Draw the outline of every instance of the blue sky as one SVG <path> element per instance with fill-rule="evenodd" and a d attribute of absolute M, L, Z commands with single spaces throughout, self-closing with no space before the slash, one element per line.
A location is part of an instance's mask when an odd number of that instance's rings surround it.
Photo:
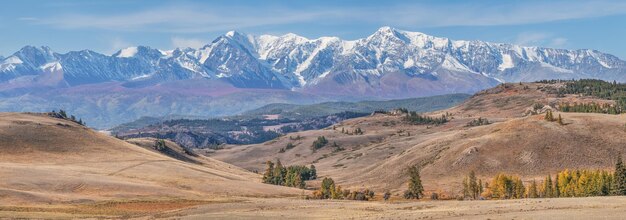
<path fill-rule="evenodd" d="M 21 0 L 4 3 L 0 10 L 0 55 L 8 56 L 25 45 L 48 45 L 55 51 L 63 53 L 72 50 L 89 49 L 108 54 L 129 46 L 144 45 L 162 49 L 171 49 L 177 47 L 198 47 L 231 30 L 252 34 L 273 34 L 280 35 L 291 32 L 307 37 L 336 36 L 346 39 L 355 39 L 368 36 L 382 26 L 390 26 L 400 29 L 419 32 L 453 39 L 476 40 L 570 49 L 596 49 L 626 59 L 626 1 L 471 1 L 339 1 L 327 0 L 305 1 L 165 1 L 139 0 L 117 1 L 110 0 L 70 1 Z"/>

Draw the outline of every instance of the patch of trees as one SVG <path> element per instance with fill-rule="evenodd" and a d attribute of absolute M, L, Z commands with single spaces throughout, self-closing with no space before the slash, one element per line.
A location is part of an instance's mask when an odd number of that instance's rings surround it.
<path fill-rule="evenodd" d="M 280 149 L 279 152 L 279 153 L 283 153 L 295 147 L 296 146 L 292 143 L 288 143 L 285 147 Z"/>
<path fill-rule="evenodd" d="M 164 140 L 162 139 L 159 139 L 155 140 L 155 143 L 154 148 L 159 151 L 162 151 L 166 149 L 166 145 Z"/>
<path fill-rule="evenodd" d="M 297 165 L 292 166 L 284 167 L 280 161 L 281 160 L 277 160 L 276 163 L 270 161 L 266 161 L 267 167 L 263 175 L 263 183 L 286 186 L 291 187 L 301 188 L 305 188 L 306 184 L 305 183 L 306 180 L 313 180 L 317 178 L 316 168 L 313 164 L 309 167 Z"/>
<path fill-rule="evenodd" d="M 440 125 L 445 123 L 449 121 L 447 115 L 443 115 L 440 117 L 436 117 L 424 116 L 417 113 L 418 112 L 410 111 L 403 119 L 411 124 L 418 125 Z"/>
<path fill-rule="evenodd" d="M 588 103 L 581 103 L 583 104 L 575 103 L 572 104 L 568 103 L 561 103 L 563 104 L 559 104 L 559 110 L 563 112 L 573 112 L 592 113 L 615 114 L 621 114 L 623 109 L 617 106 L 605 103 L 606 104 Z"/>
<path fill-rule="evenodd" d="M 483 193 L 483 189 L 482 180 L 478 179 L 478 181 L 474 171 L 471 171 L 469 175 L 463 180 L 463 194 L 464 198 L 479 199 L 480 195 Z"/>
<path fill-rule="evenodd" d="M 521 179 L 517 176 L 502 174 L 503 173 L 497 175 L 493 179 L 490 184 L 488 184 L 487 188 L 484 195 L 487 198 L 500 199 L 504 199 L 525 198 L 525 187 Z"/>
<path fill-rule="evenodd" d="M 342 127 L 341 132 L 341 133 L 349 135 L 363 135 L 364 133 L 361 128 L 357 128 L 352 131 L 346 130 L 346 129 Z M 335 129 L 335 127 L 332 128 Z"/>
<path fill-rule="evenodd" d="M 337 186 L 332 178 L 325 177 L 322 182 L 320 189 L 313 192 L 313 194 L 311 198 L 316 199 L 337 199 L 352 200 L 356 200 L 367 201 L 373 199 L 375 196 L 375 192 L 371 190 L 367 189 L 352 191 L 346 189 L 342 190 L 341 186 Z"/>
<path fill-rule="evenodd" d="M 465 197 L 476 198 L 476 192 L 483 192 L 480 194 L 483 198 L 500 199 L 540 198 L 577 197 L 622 195 L 626 195 L 626 167 L 624 167 L 621 157 L 619 157 L 613 173 L 605 170 L 564 170 L 557 173 L 553 179 L 551 175 L 547 175 L 543 181 L 539 182 L 533 179 L 527 185 L 517 176 L 502 174 L 496 175 L 488 185 L 486 182 L 484 188 L 480 181 L 476 182 L 475 177 L 473 172 L 463 180 L 463 185 Z"/>
<path fill-rule="evenodd" d="M 558 117 L 555 118 L 553 114 L 552 110 L 547 110 L 545 116 L 544 115 L 544 120 L 551 122 L 556 122 L 561 125 L 564 125 L 563 119 L 561 115 L 562 114 L 558 114 Z"/>
<path fill-rule="evenodd" d="M 478 119 L 474 119 L 471 121 L 467 123 L 466 127 L 473 127 L 478 126 L 487 125 L 491 124 L 488 119 L 480 117 Z"/>
<path fill-rule="evenodd" d="M 296 136 L 295 137 L 293 136 L 289 136 L 289 139 L 292 140 L 300 140 L 304 138 L 299 135 Z"/>
<path fill-rule="evenodd" d="M 317 150 L 327 145 L 328 144 L 328 140 L 323 136 L 319 136 L 312 144 L 312 146 L 313 150 Z"/>
<path fill-rule="evenodd" d="M 48 113 L 49 116 L 61 119 L 68 120 L 74 122 L 83 126 L 87 125 L 86 124 L 82 119 L 77 119 L 74 115 L 70 115 L 68 116 L 67 112 L 62 109 L 61 109 L 57 112 L 54 110 Z"/>
<path fill-rule="evenodd" d="M 551 93 L 556 93 L 560 98 L 566 94 L 572 94 L 584 96 L 590 96 L 608 100 L 614 100 L 616 103 L 615 109 L 610 111 L 622 112 L 626 107 L 626 84 L 614 82 L 607 82 L 602 80 L 592 79 L 581 79 L 577 80 L 566 81 L 564 88 L 560 88 L 555 91 L 551 91 Z M 550 81 L 539 81 L 545 83 L 556 83 L 560 81 L 552 80 Z"/>
<path fill-rule="evenodd" d="M 342 147 L 335 142 L 333 142 L 332 147 L 333 147 L 333 151 L 334 153 L 339 152 L 344 150 L 346 149 Z"/>

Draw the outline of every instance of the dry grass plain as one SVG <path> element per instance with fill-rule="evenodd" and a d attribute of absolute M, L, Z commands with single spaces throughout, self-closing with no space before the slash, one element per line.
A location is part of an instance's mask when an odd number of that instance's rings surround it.
<path fill-rule="evenodd" d="M 0 206 L 0 218 L 35 218 L 58 219 L 85 218 L 118 218 L 141 219 L 565 219 L 569 220 L 578 219 L 622 219 L 626 214 L 626 197 L 589 197 L 582 198 L 534 199 L 508 200 L 464 201 L 449 200 L 445 201 L 393 201 L 389 202 L 375 201 L 365 202 L 329 200 L 307 200 L 292 198 L 243 198 L 218 201 L 174 201 L 164 202 L 147 201 L 107 202 L 94 204 L 24 207 Z"/>
<path fill-rule="evenodd" d="M 590 198 L 527 199 L 514 200 L 464 201 L 430 201 L 408 202 L 366 202 L 344 201 L 322 201 L 271 199 L 265 199 L 248 203 L 227 204 L 199 206 L 194 208 L 172 213 L 162 217 L 182 217 L 182 219 L 569 219 L 622 219 L 626 212 L 626 197 L 594 197 Z"/>

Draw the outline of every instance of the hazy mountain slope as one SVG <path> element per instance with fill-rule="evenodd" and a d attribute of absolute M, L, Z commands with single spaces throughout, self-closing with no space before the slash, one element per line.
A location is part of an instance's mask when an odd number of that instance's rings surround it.
<path fill-rule="evenodd" d="M 271 104 L 253 110 L 247 111 L 241 114 L 243 116 L 278 115 L 283 118 L 302 118 L 322 116 L 347 111 L 356 112 L 371 113 L 378 110 L 385 110 L 387 111 L 398 108 L 405 108 L 411 111 L 426 112 L 448 108 L 461 103 L 471 96 L 466 94 L 453 94 L 449 95 L 445 95 L 417 98 L 395 100 L 381 101 L 342 102 L 327 102 L 316 104 L 306 105 L 284 104 L 281 103 Z"/>

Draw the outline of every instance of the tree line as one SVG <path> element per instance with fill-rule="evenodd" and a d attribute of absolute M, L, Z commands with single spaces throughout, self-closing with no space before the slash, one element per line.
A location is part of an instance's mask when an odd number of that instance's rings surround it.
<path fill-rule="evenodd" d="M 594 79 L 582 79 L 578 80 L 573 80 L 565 81 L 565 87 L 557 89 L 550 92 L 557 94 L 560 98 L 566 94 L 572 94 L 595 97 L 608 100 L 614 100 L 617 104 L 609 110 L 612 112 L 622 112 L 626 107 L 626 84 L 622 83 L 617 83 L 616 81 L 610 82 Z M 552 84 L 561 82 L 561 80 L 543 80 L 537 82 L 542 83 L 547 83 Z"/>
<path fill-rule="evenodd" d="M 573 112 L 592 113 L 615 114 L 621 114 L 623 109 L 615 105 L 612 105 L 607 103 L 603 104 L 591 103 L 572 103 L 574 104 L 566 103 L 562 103 L 560 104 L 559 105 L 559 110 L 563 112 Z"/>
<path fill-rule="evenodd" d="M 439 117 L 434 117 L 421 115 L 416 112 L 412 111 L 407 113 L 407 115 L 403 119 L 411 124 L 418 125 L 440 125 L 445 123 L 449 121 L 447 115 L 443 115 Z"/>
<path fill-rule="evenodd" d="M 66 111 L 62 109 L 61 109 L 57 112 L 54 110 L 53 110 L 47 114 L 49 115 L 56 118 L 67 120 L 77 123 L 83 126 L 87 125 L 86 124 L 82 119 L 78 119 L 73 115 L 68 115 Z"/>
<path fill-rule="evenodd" d="M 463 179 L 463 195 L 465 198 L 476 199 L 482 198 L 487 199 L 509 199 L 532 198 L 548 198 L 571 197 L 605 196 L 616 195 L 626 195 L 626 169 L 620 156 L 612 173 L 604 170 L 570 170 L 566 169 L 559 172 L 553 178 L 548 174 L 541 183 L 534 179 L 526 184 L 518 176 L 501 173 L 496 175 L 491 181 L 483 185 L 481 180 L 478 181 L 473 171 Z"/>
<path fill-rule="evenodd" d="M 341 186 L 336 185 L 332 178 L 325 177 L 322 181 L 320 189 L 314 191 L 311 198 L 314 199 L 329 199 L 358 200 L 367 201 L 373 199 L 375 196 L 375 192 L 371 190 L 367 189 L 352 191 L 348 189 L 342 189 Z"/>
<path fill-rule="evenodd" d="M 373 199 L 375 196 L 375 192 L 367 188 L 355 191 L 351 191 L 348 189 L 342 189 L 341 186 L 336 185 L 332 178 L 325 177 L 322 181 L 320 189 L 314 191 L 310 198 L 315 199 L 334 199 L 357 200 L 361 200 L 365 201 Z M 424 195 L 424 189 L 422 183 L 418 166 L 409 166 L 407 170 L 408 176 L 408 189 L 404 191 L 403 196 L 406 199 L 421 199 Z M 382 199 L 387 200 L 391 198 L 391 194 L 388 190 L 383 195 Z"/>
<path fill-rule="evenodd" d="M 492 123 L 488 120 L 488 119 L 480 117 L 478 119 L 474 119 L 471 121 L 467 123 L 466 127 L 473 127 L 477 126 L 488 125 Z"/>

